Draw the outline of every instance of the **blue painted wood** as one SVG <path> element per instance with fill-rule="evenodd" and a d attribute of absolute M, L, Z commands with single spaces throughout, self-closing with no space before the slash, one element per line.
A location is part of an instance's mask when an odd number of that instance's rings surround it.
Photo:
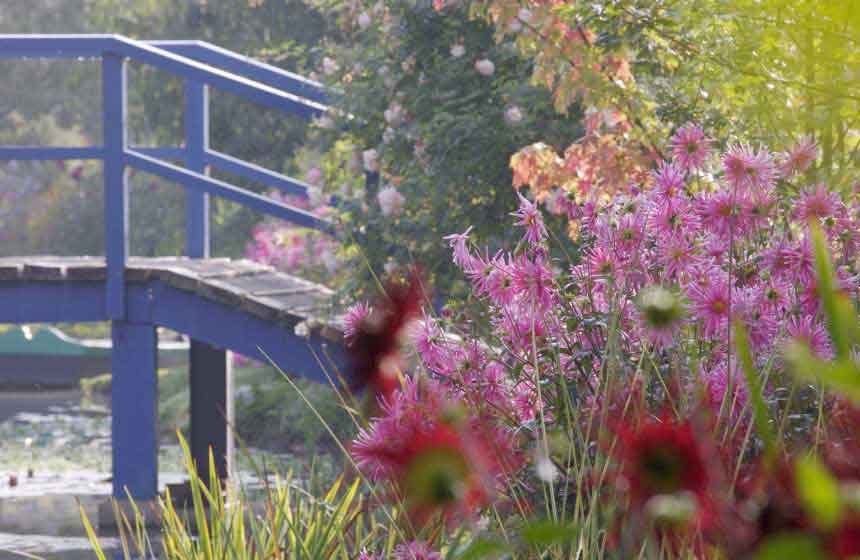
<path fill-rule="evenodd" d="M 169 286 L 159 281 L 129 284 L 127 291 L 127 320 L 136 324 L 152 324 L 177 331 L 213 346 L 224 348 L 264 361 L 268 355 L 290 372 L 316 381 L 327 382 L 326 372 L 345 374 L 346 356 L 343 349 L 336 343 L 315 335 L 307 339 L 294 335 L 294 329 L 298 320 L 275 323 L 263 320 L 242 311 Z M 105 303 L 103 282 L 18 282 L 2 281 L 0 285 L 0 323 L 77 322 L 103 321 L 108 319 Z"/>
<path fill-rule="evenodd" d="M 158 485 L 157 344 L 156 328 L 151 324 L 139 324 L 113 320 L 112 325 L 112 445 L 113 495 L 117 498 L 127 498 L 127 492 L 137 500 L 152 500 L 156 498 Z"/>
<path fill-rule="evenodd" d="M 203 41 L 147 41 L 146 43 L 168 51 L 224 70 L 264 84 L 326 105 L 329 100 L 324 86 L 320 83 L 302 76 L 230 51 Z"/>
<path fill-rule="evenodd" d="M 334 228 L 333 224 L 309 212 L 289 206 L 252 192 L 247 191 L 235 186 L 144 155 L 127 149 L 126 156 L 126 162 L 131 166 L 137 169 L 160 176 L 164 179 L 182 184 L 188 189 L 208 193 L 243 205 L 249 208 L 290 222 L 297 225 L 327 232 L 333 232 Z"/>
<path fill-rule="evenodd" d="M 319 116 L 326 111 L 325 105 L 219 69 L 173 53 L 146 43 L 115 35 L 0 35 L 0 58 L 56 57 L 71 58 L 102 56 L 108 54 L 120 55 L 161 69 L 179 76 L 203 82 L 243 97 L 253 102 L 308 118 Z"/>
<path fill-rule="evenodd" d="M 49 147 L 27 146 L 0 146 L 0 160 L 39 161 L 84 160 L 95 160 L 104 158 L 104 148 L 99 146 L 87 147 Z M 158 159 L 177 160 L 182 160 L 186 157 L 184 148 L 172 147 L 161 148 L 153 147 L 132 147 L 133 150 Z"/>
<path fill-rule="evenodd" d="M 277 188 L 286 193 L 307 198 L 309 185 L 304 182 L 269 170 L 262 167 L 210 149 L 206 154 L 206 161 L 211 165 L 223 171 L 237 175 L 253 181 L 257 181 L 268 186 Z"/>
<path fill-rule="evenodd" d="M 232 469 L 234 445 L 232 428 L 235 424 L 232 384 L 232 367 L 227 351 L 193 339 L 190 350 L 190 437 L 191 456 L 202 480 L 211 485 L 209 474 L 209 454 L 211 450 L 218 478 L 222 480 L 227 479 Z"/>
<path fill-rule="evenodd" d="M 20 282 L 3 281 L 0 285 L 0 323 L 22 324 L 27 323 L 88 322 L 107 320 L 105 285 L 100 282 Z"/>
<path fill-rule="evenodd" d="M 185 148 L 179 147 L 131 147 L 132 150 L 154 158 L 175 161 L 184 161 L 186 157 Z"/>
<path fill-rule="evenodd" d="M 196 81 L 186 80 L 184 85 L 185 107 L 184 121 L 186 149 L 185 162 L 188 169 L 202 175 L 209 175 L 206 163 L 206 154 L 209 144 L 209 97 L 208 86 Z M 188 189 L 186 193 L 186 255 L 193 258 L 207 258 L 210 253 L 210 208 L 209 193 Z"/>
<path fill-rule="evenodd" d="M 307 118 L 318 117 L 328 109 L 325 105 L 271 87 L 192 60 L 142 42 L 136 41 L 123 37 L 117 37 L 115 43 L 109 50 L 118 54 L 122 54 L 136 61 L 151 65 L 178 76 L 205 83 L 244 98 L 252 102 Z"/>
<path fill-rule="evenodd" d="M 125 59 L 119 56 L 108 54 L 103 57 L 102 69 L 104 160 L 105 247 L 108 273 L 107 288 L 107 308 L 110 319 L 122 319 L 125 314 L 125 295 L 124 270 L 129 247 L 128 228 L 128 187 L 125 156 L 127 142 L 127 68 Z"/>
<path fill-rule="evenodd" d="M 69 59 L 101 57 L 114 43 L 116 35 L 33 35 L 5 34 L 0 36 L 0 59 L 43 58 L 60 58 Z"/>
<path fill-rule="evenodd" d="M 190 337 L 216 347 L 225 348 L 265 362 L 269 356 L 286 371 L 319 382 L 328 383 L 327 373 L 335 377 L 347 375 L 347 357 L 343 348 L 337 343 L 313 333 L 308 339 L 293 334 L 298 319 L 278 323 L 264 320 L 232 307 L 200 297 L 192 293 L 176 289 L 159 281 L 155 281 L 142 285 L 129 285 L 129 318 L 134 321 L 149 322 L 186 334 Z"/>

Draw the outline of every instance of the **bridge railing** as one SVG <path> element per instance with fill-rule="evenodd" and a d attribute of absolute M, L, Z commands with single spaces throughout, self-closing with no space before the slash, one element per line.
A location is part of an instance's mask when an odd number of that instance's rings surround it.
<path fill-rule="evenodd" d="M 102 71 L 102 103 L 103 141 L 101 146 L 64 147 L 0 146 L 0 160 L 102 160 L 104 178 L 105 254 L 108 271 L 106 295 L 108 315 L 112 319 L 123 319 L 125 315 L 125 293 L 124 272 L 129 251 L 128 168 L 137 169 L 179 184 L 186 190 L 186 255 L 193 258 L 208 258 L 210 249 L 209 220 L 209 196 L 216 196 L 297 225 L 327 232 L 334 230 L 332 224 L 316 215 L 209 176 L 210 166 L 297 196 L 307 196 L 308 184 L 214 150 L 209 145 L 209 88 L 213 87 L 249 101 L 308 119 L 321 115 L 328 110 L 326 92 L 321 84 L 272 66 L 258 62 L 203 42 L 193 41 L 138 41 L 115 35 L 0 35 L 0 59 L 58 58 L 63 59 L 100 59 Z M 184 80 L 184 145 L 179 147 L 139 148 L 128 145 L 127 101 L 128 95 L 127 64 L 129 60 L 149 65 L 179 77 Z M 170 161 L 183 161 L 182 166 Z"/>

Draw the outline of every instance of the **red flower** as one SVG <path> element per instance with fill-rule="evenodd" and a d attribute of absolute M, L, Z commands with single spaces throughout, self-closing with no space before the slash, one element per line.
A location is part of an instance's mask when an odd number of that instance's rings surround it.
<path fill-rule="evenodd" d="M 377 395 L 387 400 L 399 385 L 398 374 L 403 368 L 403 361 L 400 349 L 400 342 L 410 322 L 419 315 L 424 297 L 418 273 L 414 270 L 406 284 L 390 283 L 386 289 L 386 295 L 378 302 L 372 305 L 371 311 L 355 328 L 355 332 L 348 347 L 351 355 L 351 390 L 356 391 L 372 386 Z"/>
<path fill-rule="evenodd" d="M 492 459 L 487 447 L 469 434 L 443 422 L 437 422 L 431 427 L 426 426 L 416 432 L 406 445 L 390 461 L 394 468 L 398 488 L 402 494 L 411 513 L 417 522 L 421 523 L 434 513 L 440 511 L 447 517 L 455 514 L 468 515 L 489 502 L 494 481 Z"/>
<path fill-rule="evenodd" d="M 854 559 L 860 557 L 860 519 L 855 518 L 837 528 L 827 541 L 826 547 L 831 556 L 836 559 Z"/>
<path fill-rule="evenodd" d="M 700 498 L 706 494 L 709 484 L 708 470 L 704 461 L 702 448 L 696 440 L 690 421 L 680 422 L 669 418 L 661 420 L 645 420 L 634 430 L 622 429 L 618 446 L 618 453 L 622 466 L 621 477 L 627 483 L 631 495 L 634 501 L 641 504 L 653 496 L 688 491 Z"/>

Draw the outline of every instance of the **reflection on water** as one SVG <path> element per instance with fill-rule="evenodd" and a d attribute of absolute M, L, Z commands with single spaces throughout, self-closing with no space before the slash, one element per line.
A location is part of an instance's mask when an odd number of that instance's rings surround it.
<path fill-rule="evenodd" d="M 82 506 L 90 518 L 95 519 L 99 502 L 104 501 L 104 495 L 88 495 L 74 496 L 68 492 L 63 494 L 21 497 L 6 497 L 0 500 L 0 559 L 21 557 L 5 551 L 25 552 L 38 555 L 45 558 L 92 558 L 92 553 L 78 514 L 78 502 Z M 117 545 L 116 540 L 109 535 L 103 535 L 102 543 L 107 549 Z M 39 481 L 27 486 L 32 489 L 40 487 Z M 99 485 L 99 481 L 92 481 L 93 485 Z M 47 488 L 53 487 L 55 480 Z"/>
<path fill-rule="evenodd" d="M 69 390 L 40 393 L 20 393 L 0 392 L 0 518 L 0 560 L 22 557 L 9 551 L 23 552 L 47 559 L 91 559 L 93 555 L 81 523 L 78 502 L 83 507 L 92 523 L 96 524 L 98 507 L 111 494 L 110 473 L 110 403 L 82 401 L 81 392 Z M 184 481 L 179 445 L 161 443 L 159 455 L 159 482 L 161 486 Z M 242 485 L 251 496 L 261 492 L 262 485 L 250 472 L 244 471 L 239 476 Z M 107 552 L 118 544 L 111 534 L 102 533 L 99 541 Z M 279 456 L 266 454 L 267 458 L 277 460 Z"/>
<path fill-rule="evenodd" d="M 81 394 L 77 391 L 30 392 L 0 392 L 0 470 L 0 560 L 22 557 L 10 551 L 27 553 L 50 559 L 93 558 L 92 553 L 80 520 L 79 502 L 91 519 L 96 520 L 98 506 L 110 493 L 110 412 L 105 403 L 81 403 Z M 106 534 L 104 544 L 109 548 L 117 543 Z M 179 480 L 176 474 L 165 481 Z"/>

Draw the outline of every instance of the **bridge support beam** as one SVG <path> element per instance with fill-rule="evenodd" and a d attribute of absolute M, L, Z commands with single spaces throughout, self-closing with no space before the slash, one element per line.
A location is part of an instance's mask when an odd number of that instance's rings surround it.
<path fill-rule="evenodd" d="M 191 453 L 202 480 L 208 481 L 209 467 L 209 450 L 212 450 L 217 474 L 222 481 L 229 476 L 232 467 L 233 453 L 233 446 L 232 428 L 234 424 L 231 365 L 228 352 L 199 341 L 192 340 L 190 348 L 190 379 Z"/>
<path fill-rule="evenodd" d="M 155 500 L 158 488 L 158 424 L 157 401 L 157 333 L 153 324 L 136 324 L 123 321 L 112 321 L 112 426 L 113 496 L 119 499 L 127 498 L 126 490 L 137 501 Z"/>

